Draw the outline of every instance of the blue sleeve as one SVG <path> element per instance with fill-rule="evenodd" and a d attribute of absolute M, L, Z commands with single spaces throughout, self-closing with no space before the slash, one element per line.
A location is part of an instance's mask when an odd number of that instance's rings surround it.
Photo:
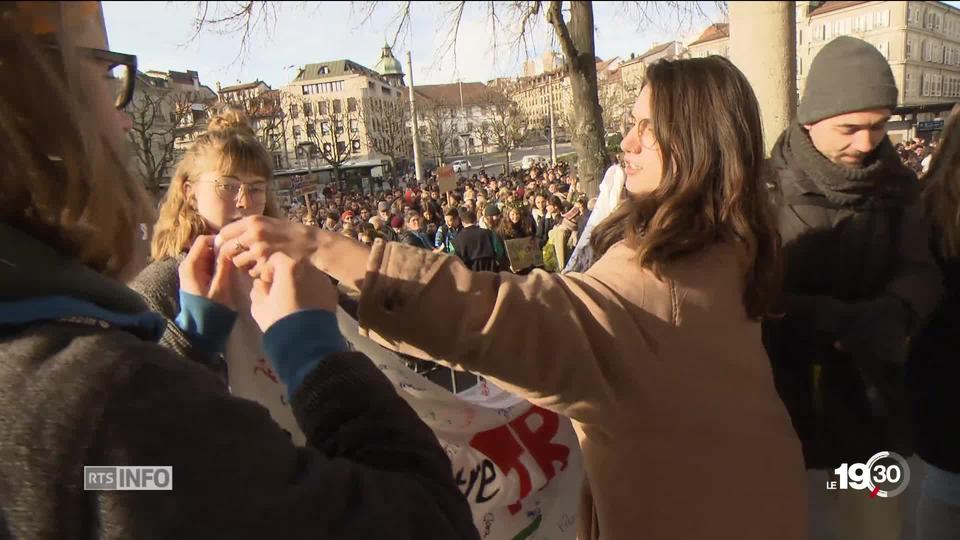
<path fill-rule="evenodd" d="M 436 233 L 433 245 L 435 248 L 438 247 L 446 247 L 444 246 L 443 245 L 443 237 L 442 239 L 443 232 L 442 228 L 439 228 Z"/>
<path fill-rule="evenodd" d="M 237 317 L 237 313 L 227 307 L 206 298 L 188 293 L 180 289 L 180 312 L 174 320 L 178 327 L 186 333 L 194 347 L 207 354 L 217 354 L 223 352 L 228 338 Z"/>
<path fill-rule="evenodd" d="M 340 333 L 335 313 L 323 310 L 306 310 L 293 313 L 279 320 L 269 327 L 263 337 L 263 348 L 276 370 L 278 375 L 287 387 L 289 395 L 293 395 L 310 372 L 319 365 L 327 355 L 338 352 L 344 352 L 349 350 L 348 344 Z"/>

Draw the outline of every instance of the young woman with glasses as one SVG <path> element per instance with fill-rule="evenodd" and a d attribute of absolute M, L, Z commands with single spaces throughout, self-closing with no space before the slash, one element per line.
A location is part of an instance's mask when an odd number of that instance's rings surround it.
<path fill-rule="evenodd" d="M 211 119 L 207 131 L 196 140 L 178 165 L 162 204 L 151 242 L 151 264 L 131 283 L 131 287 L 142 294 L 151 308 L 167 318 L 166 330 L 161 342 L 180 354 L 209 366 L 226 378 L 234 395 L 260 402 L 268 409 L 275 421 L 292 435 L 294 442 L 302 444 L 304 440 L 288 404 L 288 396 L 267 363 L 261 347 L 262 335 L 250 313 L 249 305 L 238 305 L 238 319 L 229 337 L 223 356 L 204 349 L 203 344 L 190 339 L 175 319 L 180 310 L 178 267 L 198 236 L 216 234 L 224 225 L 250 215 L 281 216 L 268 186 L 272 178 L 272 159 L 258 140 L 243 114 L 227 108 Z M 230 284 L 239 302 L 248 304 L 252 280 L 243 274 L 232 277 Z"/>

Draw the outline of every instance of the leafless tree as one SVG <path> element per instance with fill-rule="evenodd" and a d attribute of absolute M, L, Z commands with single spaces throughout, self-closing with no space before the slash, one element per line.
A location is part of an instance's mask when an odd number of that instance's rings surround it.
<path fill-rule="evenodd" d="M 397 161 L 405 160 L 412 155 L 412 138 L 409 125 L 410 117 L 409 108 L 405 107 L 401 100 L 393 101 L 384 101 L 376 107 L 385 107 L 385 111 L 373 111 L 375 106 L 373 100 L 367 100 L 364 104 L 364 110 L 361 114 L 364 118 L 367 145 L 377 152 L 390 158 L 395 165 Z M 371 114 L 371 111 L 384 113 L 379 115 Z"/>
<path fill-rule="evenodd" d="M 499 151 L 505 152 L 505 169 L 508 173 L 511 153 L 523 140 L 527 136 L 528 122 L 515 103 L 504 97 L 491 103 L 493 114 L 488 126 L 490 139 Z"/>
<path fill-rule="evenodd" d="M 149 88 L 138 93 L 127 109 L 132 119 L 132 128 L 128 134 L 135 158 L 135 168 L 145 185 L 155 196 L 159 194 L 163 180 L 169 177 L 169 168 L 174 165 L 177 158 L 176 143 L 185 119 L 192 113 L 193 97 L 185 93 L 164 89 Z"/>
<path fill-rule="evenodd" d="M 343 187 L 342 169 L 345 163 L 360 154 L 361 150 L 359 128 L 363 121 L 364 114 L 361 106 L 352 99 L 345 101 L 336 99 L 315 101 L 287 93 L 290 105 L 298 109 L 296 113 L 290 113 L 293 124 L 304 128 L 305 142 L 311 157 L 316 156 L 332 168 L 334 180 L 339 187 Z M 298 147 L 298 155 L 302 151 Z"/>
<path fill-rule="evenodd" d="M 418 107 L 418 116 L 421 123 L 426 129 L 424 135 L 429 148 L 432 154 L 437 160 L 437 166 L 441 165 L 452 150 L 453 140 L 457 136 L 454 124 L 455 112 L 455 106 L 442 100 L 438 101 L 422 99 Z"/>

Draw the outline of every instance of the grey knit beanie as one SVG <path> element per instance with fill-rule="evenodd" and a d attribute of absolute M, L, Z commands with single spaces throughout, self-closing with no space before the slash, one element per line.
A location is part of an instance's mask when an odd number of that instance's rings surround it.
<path fill-rule="evenodd" d="M 826 44 L 812 62 L 797 117 L 800 124 L 812 124 L 824 119 L 852 112 L 878 108 L 895 109 L 897 102 L 898 92 L 893 74 L 887 61 L 875 47 L 864 41 L 853 37 L 841 36 Z"/>

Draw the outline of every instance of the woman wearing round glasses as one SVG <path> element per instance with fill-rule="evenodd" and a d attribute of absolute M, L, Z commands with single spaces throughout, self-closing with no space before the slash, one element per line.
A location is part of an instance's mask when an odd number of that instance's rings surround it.
<path fill-rule="evenodd" d="M 151 243 L 151 263 L 130 286 L 142 294 L 152 309 L 167 317 L 167 327 L 161 343 L 181 354 L 209 366 L 226 377 L 234 395 L 259 402 L 267 408 L 276 422 L 291 434 L 298 445 L 304 442 L 289 406 L 286 391 L 263 358 L 262 333 L 253 319 L 248 305 L 237 306 L 238 319 L 228 339 L 222 357 L 195 340 L 189 340 L 181 327 L 174 320 L 180 310 L 178 267 L 199 235 L 216 234 L 224 225 L 251 215 L 281 216 L 268 186 L 272 176 L 272 158 L 256 138 L 243 113 L 227 109 L 211 119 L 207 132 L 199 137 L 178 165 L 162 205 Z M 244 273 L 233 273 L 230 285 L 238 302 L 248 302 L 253 281 Z"/>

